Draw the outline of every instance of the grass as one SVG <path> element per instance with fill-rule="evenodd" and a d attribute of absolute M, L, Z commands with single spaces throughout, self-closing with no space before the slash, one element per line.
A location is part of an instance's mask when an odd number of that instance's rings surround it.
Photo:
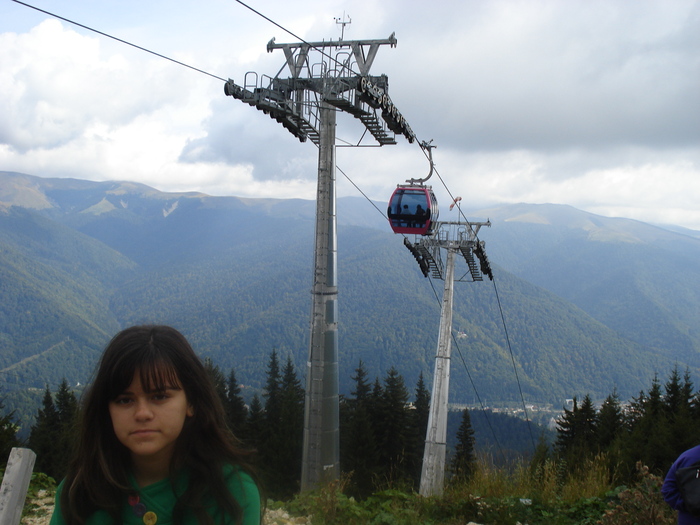
<path fill-rule="evenodd" d="M 269 510 L 283 508 L 293 515 L 306 518 L 302 522 L 314 525 L 338 524 L 349 525 L 463 525 L 470 522 L 486 525 L 635 525 L 676 525 L 675 513 L 663 502 L 660 494 L 661 480 L 640 463 L 637 467 L 638 479 L 629 486 L 614 487 L 610 479 L 606 456 L 602 455 L 582 463 L 572 475 L 564 464 L 548 459 L 535 468 L 523 462 L 517 462 L 507 467 L 495 466 L 488 456 L 480 459 L 472 476 L 466 481 L 449 483 L 441 497 L 422 497 L 402 487 L 390 487 L 361 501 L 345 494 L 352 478 L 346 476 L 316 491 L 299 494 L 289 501 L 269 503 Z M 30 518 L 41 519 L 43 510 L 32 505 L 32 500 L 55 490 L 55 482 L 43 474 L 35 474 L 31 483 L 23 523 L 38 523 Z"/>
<path fill-rule="evenodd" d="M 335 524 L 354 525 L 413 525 L 421 523 L 435 525 L 461 525 L 471 522 L 488 525 L 629 525 L 640 523 L 647 525 L 675 525 L 675 513 L 665 505 L 660 494 L 661 479 L 652 475 L 643 465 L 638 467 L 638 480 L 632 487 L 614 487 L 611 482 L 606 457 L 599 456 L 581 464 L 574 474 L 568 474 L 567 466 L 549 459 L 535 469 L 522 462 L 513 464 L 506 468 L 496 466 L 486 457 L 480 459 L 472 476 L 466 481 L 448 484 L 442 496 L 424 498 L 412 492 L 396 489 L 390 489 L 379 492 L 362 501 L 346 496 L 344 490 L 350 481 L 348 477 L 314 492 L 304 493 L 283 504 L 293 514 L 310 517 L 313 525 Z"/>

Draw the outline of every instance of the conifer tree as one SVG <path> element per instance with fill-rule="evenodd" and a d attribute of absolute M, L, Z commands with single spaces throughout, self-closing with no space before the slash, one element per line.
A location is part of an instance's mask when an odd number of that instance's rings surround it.
<path fill-rule="evenodd" d="M 476 465 L 475 439 L 470 417 L 469 410 L 464 408 L 460 425 L 457 432 L 457 443 L 455 449 L 455 453 L 450 464 L 450 471 L 453 477 L 458 480 L 468 480 L 472 475 Z"/>
<path fill-rule="evenodd" d="M 406 463 L 406 452 L 409 445 L 409 431 L 410 419 L 408 407 L 408 401 L 409 395 L 402 377 L 393 366 L 388 372 L 384 380 L 383 395 L 379 401 L 378 412 L 381 416 L 380 425 L 374 427 L 377 432 L 380 463 L 384 469 L 385 480 L 391 485 L 399 481 L 404 481 L 412 479 Z"/>
<path fill-rule="evenodd" d="M 56 395 L 56 408 L 59 424 L 59 441 L 55 444 L 56 450 L 56 467 L 62 478 L 68 466 L 68 462 L 74 450 L 76 433 L 76 427 L 78 412 L 78 403 L 75 394 L 69 386 L 67 380 L 64 378 L 59 386 Z"/>
<path fill-rule="evenodd" d="M 625 441 L 624 454 L 624 463 L 629 471 L 624 474 L 631 476 L 636 462 L 640 460 L 654 472 L 659 472 L 671 465 L 676 455 L 671 446 L 671 437 L 659 379 L 655 375 L 648 393 L 641 393 L 639 398 L 633 399 L 632 408 L 634 416 L 631 420 L 631 429 Z"/>
<path fill-rule="evenodd" d="M 258 395 L 255 393 L 251 401 L 246 424 L 248 443 L 260 450 L 264 434 L 264 407 Z"/>
<path fill-rule="evenodd" d="M 265 399 L 265 418 L 268 425 L 273 425 L 278 422 L 280 413 L 280 397 L 279 393 L 281 386 L 281 379 L 278 359 L 276 349 L 272 349 L 268 365 L 267 376 L 263 396 Z"/>
<path fill-rule="evenodd" d="M 413 404 L 413 410 L 410 411 L 409 443 L 407 453 L 407 466 L 412 478 L 415 490 L 419 487 L 423 458 L 425 447 L 425 442 L 430 410 L 430 393 L 426 387 L 422 372 L 421 372 L 416 385 L 415 394 L 415 400 Z"/>
<path fill-rule="evenodd" d="M 596 412 L 590 397 L 587 394 L 579 407 L 576 396 L 573 400 L 573 407 L 571 411 L 564 409 L 564 414 L 557 423 L 557 438 L 556 443 L 557 453 L 568 465 L 569 469 L 575 470 L 576 466 L 581 464 L 583 459 L 590 457 L 597 452 L 596 435 Z"/>
<path fill-rule="evenodd" d="M 671 450 L 677 455 L 697 444 L 697 437 L 700 426 L 693 414 L 692 404 L 693 398 L 693 386 L 690 373 L 687 369 L 682 380 L 677 365 L 672 371 L 668 380 L 664 386 L 663 406 L 669 429 Z"/>
<path fill-rule="evenodd" d="M 296 491 L 301 471 L 301 456 L 302 452 L 304 392 L 297 377 L 290 356 L 284 370 L 284 375 L 281 374 L 276 350 L 272 350 L 270 358 L 264 396 L 265 400 L 263 435 L 260 445 L 261 459 L 266 478 L 266 486 L 271 494 L 277 497 L 287 497 Z"/>
<path fill-rule="evenodd" d="M 241 395 L 241 390 L 236 378 L 234 369 L 232 368 L 229 374 L 226 385 L 226 402 L 225 406 L 226 412 L 227 422 L 236 437 L 244 441 L 248 440 L 247 429 L 248 410 L 244 401 Z"/>
<path fill-rule="evenodd" d="M 31 428 L 29 440 L 29 448 L 36 454 L 35 471 L 44 473 L 56 479 L 60 479 L 61 474 L 59 463 L 58 450 L 55 444 L 60 442 L 61 430 L 59 415 L 54 403 L 51 391 L 47 384 L 42 402 L 42 408 L 39 408 L 35 424 Z"/>
<path fill-rule="evenodd" d="M 279 392 L 280 400 L 280 415 L 273 442 L 277 452 L 276 476 L 279 482 L 281 493 L 284 497 L 288 497 L 299 491 L 303 449 L 304 403 L 305 393 L 297 376 L 291 356 L 288 357 L 282 373 Z"/>
<path fill-rule="evenodd" d="M 352 474 L 352 486 L 349 491 L 353 495 L 361 498 L 369 496 L 373 492 L 378 463 L 378 450 L 371 415 L 371 388 L 367 380 L 367 372 L 361 359 L 352 379 L 355 383 L 354 389 L 351 393 L 352 397 L 348 399 L 343 399 L 341 406 L 341 467 L 344 472 Z"/>
<path fill-rule="evenodd" d="M 227 397 L 226 388 L 226 381 L 224 375 L 218 366 L 214 364 L 210 357 L 204 359 L 203 365 L 222 403 L 225 405 Z"/>
<path fill-rule="evenodd" d="M 17 425 L 13 422 L 14 416 L 14 411 L 5 414 L 5 406 L 1 397 L 0 399 L 0 467 L 4 467 L 12 448 L 19 446 L 19 441 L 17 437 Z"/>
<path fill-rule="evenodd" d="M 620 401 L 616 390 L 614 390 L 603 402 L 597 416 L 597 422 L 596 426 L 597 434 L 597 444 L 599 451 L 608 451 L 616 440 L 620 437 L 624 427 L 622 412 Z"/>

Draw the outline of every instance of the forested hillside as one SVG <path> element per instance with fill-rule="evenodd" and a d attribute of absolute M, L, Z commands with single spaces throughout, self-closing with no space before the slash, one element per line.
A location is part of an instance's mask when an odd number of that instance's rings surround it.
<path fill-rule="evenodd" d="M 170 194 L 132 183 L 46 179 L 0 171 L 0 374 L 8 408 L 28 396 L 27 389 L 57 388 L 64 376 L 71 386 L 88 381 L 97 354 L 117 328 L 135 323 L 152 322 L 173 324 L 190 338 L 198 352 L 224 369 L 234 368 L 248 400 L 263 387 L 266 357 L 273 348 L 303 371 L 307 352 L 312 262 L 314 202 L 295 200 L 258 200 L 188 194 Z M 478 397 L 490 404 L 518 402 L 520 387 L 528 402 L 547 402 L 561 408 L 566 398 L 588 394 L 600 400 L 615 388 L 623 400 L 639 393 L 658 372 L 663 375 L 676 364 L 695 375 L 699 366 L 698 298 L 700 239 L 636 222 L 601 218 L 565 207 L 518 205 L 473 213 L 473 219 L 490 218 L 494 226 L 480 231 L 497 280 L 456 284 L 454 328 L 462 333 L 453 346 L 451 401 L 472 402 Z M 413 385 L 422 371 L 430 387 L 443 282 L 424 279 L 411 255 L 390 231 L 379 213 L 363 199 L 353 198 L 338 201 L 340 348 L 341 392 L 349 392 L 351 374 L 361 359 L 371 376 L 382 376 L 393 366 Z M 496 292 L 500 301 L 510 340 L 505 335 Z"/>

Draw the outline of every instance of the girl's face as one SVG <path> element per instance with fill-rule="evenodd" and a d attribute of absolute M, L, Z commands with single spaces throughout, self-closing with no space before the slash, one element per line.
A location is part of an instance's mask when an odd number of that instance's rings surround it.
<path fill-rule="evenodd" d="M 163 468 L 166 474 L 174 451 L 176 442 L 183 428 L 186 418 L 193 416 L 193 410 L 179 382 L 157 390 L 145 391 L 137 370 L 130 385 L 108 405 L 115 434 L 119 441 L 130 451 L 134 466 L 138 469 L 139 465 L 147 465 L 151 468 Z"/>

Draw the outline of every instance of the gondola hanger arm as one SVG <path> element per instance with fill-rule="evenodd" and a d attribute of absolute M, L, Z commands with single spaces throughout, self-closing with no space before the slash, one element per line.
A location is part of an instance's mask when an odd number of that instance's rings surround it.
<path fill-rule="evenodd" d="M 423 141 L 420 145 L 421 149 L 427 150 L 428 158 L 430 165 L 430 170 L 428 174 L 425 178 L 417 179 L 409 179 L 405 182 L 412 185 L 423 185 L 433 175 L 434 169 L 434 163 L 432 157 L 432 148 L 437 147 L 432 144 L 432 138 L 429 142 Z"/>

